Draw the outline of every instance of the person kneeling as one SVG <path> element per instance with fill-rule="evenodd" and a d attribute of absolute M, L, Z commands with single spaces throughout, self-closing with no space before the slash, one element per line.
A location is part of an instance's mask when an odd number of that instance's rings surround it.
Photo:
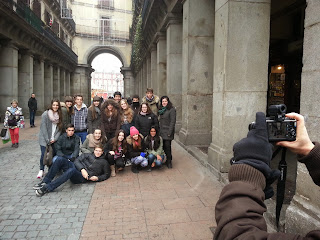
<path fill-rule="evenodd" d="M 94 153 L 85 153 L 75 159 L 74 163 L 69 160 L 65 158 L 58 158 L 52 165 L 48 173 L 43 180 L 43 181 L 33 187 L 33 189 L 36 189 L 36 195 L 40 197 L 47 193 L 52 191 L 58 187 L 69 179 L 72 183 L 76 184 L 85 183 L 90 181 L 97 182 L 103 181 L 109 178 L 111 173 L 109 164 L 105 159 L 103 153 L 103 148 L 100 144 L 94 148 Z M 57 178 L 54 179 L 57 173 L 62 170 L 63 174 Z"/>
<path fill-rule="evenodd" d="M 158 131 L 157 133 L 156 127 L 151 127 L 149 134 L 145 139 L 145 143 L 147 150 L 146 150 L 148 154 L 147 158 L 149 163 L 147 171 L 151 171 L 151 168 L 156 167 L 161 168 L 165 158 L 165 154 L 163 148 L 163 141 L 161 136 L 159 136 Z"/>
<path fill-rule="evenodd" d="M 139 165 L 142 167 L 147 167 L 148 165 L 148 160 L 146 159 L 145 146 L 143 137 L 139 132 L 133 125 L 130 129 L 130 136 L 127 137 L 128 151 L 128 157 L 132 163 L 132 169 L 131 169 L 133 173 L 139 173 L 138 167 Z"/>

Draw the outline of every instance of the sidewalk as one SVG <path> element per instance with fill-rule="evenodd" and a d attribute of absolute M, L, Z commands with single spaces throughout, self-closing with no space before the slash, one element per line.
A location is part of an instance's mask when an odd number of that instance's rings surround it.
<path fill-rule="evenodd" d="M 138 174 L 133 174 L 128 167 L 122 172 L 104 182 L 98 183 L 75 185 L 68 182 L 54 191 L 40 198 L 36 196 L 32 186 L 39 181 L 35 177 L 38 171 L 40 148 L 36 138 L 40 127 L 38 116 L 35 129 L 27 127 L 21 131 L 20 148 L 12 149 L 10 143 L 4 145 L 0 143 L 0 158 L 1 166 L 0 173 L 2 177 L 0 192 L 0 239 L 133 239 L 212 239 L 213 235 L 211 231 L 216 226 L 214 218 L 214 207 L 222 188 L 221 184 L 196 160 L 174 141 L 173 144 L 173 169 L 164 168 L 157 171 L 148 172 L 142 171 Z"/>

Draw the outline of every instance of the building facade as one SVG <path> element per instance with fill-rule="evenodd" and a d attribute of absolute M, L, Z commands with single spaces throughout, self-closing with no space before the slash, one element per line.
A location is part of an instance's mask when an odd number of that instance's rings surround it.
<path fill-rule="evenodd" d="M 125 83 L 125 94 L 129 96 L 135 91 L 144 96 L 145 88 L 152 87 L 157 95 L 168 95 L 177 109 L 177 140 L 196 157 L 222 181 L 227 182 L 227 174 L 230 165 L 229 161 L 233 154 L 231 146 L 247 134 L 248 124 L 254 120 L 256 111 L 266 112 L 268 106 L 272 104 L 286 103 L 289 111 L 299 112 L 307 117 L 307 126 L 311 139 L 319 142 L 318 130 L 320 123 L 317 91 L 320 74 L 318 63 L 320 49 L 318 42 L 320 32 L 319 1 L 311 0 L 289 0 L 283 1 L 263 0 L 259 1 L 207 0 L 194 1 L 190 0 L 161 0 L 157 1 L 137 0 L 134 2 L 134 12 L 131 37 L 134 46 L 140 54 L 130 62 L 134 77 Z M 290 156 L 290 160 L 287 184 L 292 195 L 283 208 L 281 225 L 282 231 L 304 233 L 319 227 L 320 222 L 319 200 L 320 188 L 313 183 L 304 165 L 296 162 L 295 156 Z M 274 225 L 274 215 L 272 211 L 276 201 L 272 200 L 268 202 L 270 208 L 266 218 Z"/>

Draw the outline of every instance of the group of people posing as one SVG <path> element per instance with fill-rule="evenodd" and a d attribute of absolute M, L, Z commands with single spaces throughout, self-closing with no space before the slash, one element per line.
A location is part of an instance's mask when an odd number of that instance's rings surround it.
<path fill-rule="evenodd" d="M 157 168 L 161 168 L 164 163 L 168 168 L 172 168 L 172 162 L 171 143 L 174 137 L 176 117 L 175 109 L 167 96 L 159 97 L 153 94 L 153 89 L 148 88 L 140 104 L 139 96 L 133 95 L 132 102 L 122 98 L 120 92 L 115 92 L 113 98 L 104 101 L 96 95 L 90 107 L 83 104 L 83 98 L 80 94 L 73 97 L 66 97 L 64 103 L 54 98 L 50 106 L 42 115 L 39 138 L 41 152 L 40 163 L 40 170 L 36 178 L 42 178 L 44 174 L 44 160 L 47 148 L 51 144 L 53 151 L 53 158 L 48 173 L 39 184 L 34 185 L 38 197 L 53 190 L 69 179 L 74 183 L 80 183 L 88 181 L 103 181 L 123 170 L 126 165 L 131 165 L 132 172 L 137 173 L 144 168 L 148 171 Z M 55 179 L 56 174 L 62 170 L 62 175 Z"/>

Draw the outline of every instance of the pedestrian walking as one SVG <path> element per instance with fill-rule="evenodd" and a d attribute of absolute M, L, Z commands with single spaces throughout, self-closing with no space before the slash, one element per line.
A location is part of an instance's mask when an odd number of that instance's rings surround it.
<path fill-rule="evenodd" d="M 33 93 L 32 92 L 31 96 L 28 101 L 28 105 L 30 117 L 30 128 L 35 127 L 34 123 L 35 119 L 35 117 L 37 109 L 37 101 L 35 97 L 35 94 Z"/>
<path fill-rule="evenodd" d="M 92 134 L 94 130 L 101 127 L 101 112 L 100 108 L 101 106 L 100 97 L 96 96 L 95 96 L 91 105 L 88 109 L 88 116 L 87 120 L 88 130 L 88 134 Z"/>
<path fill-rule="evenodd" d="M 40 160 L 40 169 L 37 178 L 42 178 L 44 174 L 44 165 L 43 160 L 46 149 L 46 146 L 51 144 L 54 150 L 54 144 L 58 139 L 61 134 L 63 124 L 62 119 L 62 114 L 61 110 L 60 101 L 57 99 L 53 99 L 49 108 L 42 114 L 41 118 L 41 122 L 39 136 L 39 141 L 41 153 Z"/>
<path fill-rule="evenodd" d="M 142 103 L 140 107 L 139 112 L 135 118 L 135 126 L 141 134 L 145 137 L 149 134 L 151 127 L 154 126 L 157 130 L 158 132 L 159 128 L 159 123 L 157 115 L 154 114 L 147 103 Z"/>
<path fill-rule="evenodd" d="M 162 137 L 163 141 L 163 146 L 167 159 L 166 163 L 168 168 L 172 168 L 172 158 L 171 143 L 174 138 L 175 129 L 176 117 L 176 111 L 171 102 L 170 101 L 168 96 L 162 96 L 160 100 L 159 116 L 160 128 L 160 136 Z"/>
<path fill-rule="evenodd" d="M 23 113 L 22 112 L 22 108 L 18 107 L 18 101 L 14 98 L 11 103 L 11 107 L 7 107 L 6 113 L 5 111 L 4 126 L 5 128 L 9 128 L 11 138 L 12 146 L 13 147 L 18 148 L 19 144 L 19 129 L 24 127 L 25 126 Z"/>

